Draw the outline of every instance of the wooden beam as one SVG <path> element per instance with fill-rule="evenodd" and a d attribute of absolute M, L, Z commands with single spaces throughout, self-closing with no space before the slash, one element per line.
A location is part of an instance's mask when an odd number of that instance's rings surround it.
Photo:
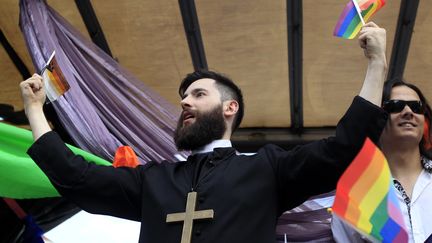
<path fill-rule="evenodd" d="M 103 32 L 91 3 L 90 0 L 75 0 L 75 2 L 83 20 L 91 38 L 93 42 L 94 43 L 106 53 L 110 56 L 112 57 L 112 54 Z"/>
<path fill-rule="evenodd" d="M 12 46 L 7 39 L 2 30 L 0 30 L 0 41 L 3 46 L 3 47 L 12 61 L 17 69 L 20 73 L 23 79 L 19 81 L 25 80 L 31 76 L 31 75 L 28 69 L 13 47 Z"/>
<path fill-rule="evenodd" d="M 302 65 L 303 53 L 302 46 L 303 48 L 302 40 L 303 31 L 302 10 L 302 0 L 287 0 L 287 18 L 288 54 L 290 99 L 291 127 L 294 133 L 301 134 L 303 129 L 303 115 L 302 82 Z"/>
<path fill-rule="evenodd" d="M 204 45 L 202 40 L 198 18 L 195 4 L 194 0 L 179 0 L 179 5 L 183 21 L 186 36 L 188 43 L 193 65 L 195 70 L 204 69 L 208 69 L 207 62 L 204 49 Z"/>
<path fill-rule="evenodd" d="M 409 51 L 410 43 L 415 24 L 419 2 L 419 0 L 401 0 L 399 15 L 396 30 L 390 62 L 389 66 L 388 79 L 390 80 L 396 78 L 403 78 L 405 66 Z"/>
<path fill-rule="evenodd" d="M 231 139 L 234 147 L 240 152 L 256 152 L 263 146 L 270 143 L 277 145 L 285 149 L 290 150 L 296 146 L 305 144 L 335 135 L 336 127 L 323 127 L 319 128 L 303 128 L 301 136 L 289 129 L 279 128 L 240 128 L 235 131 Z"/>

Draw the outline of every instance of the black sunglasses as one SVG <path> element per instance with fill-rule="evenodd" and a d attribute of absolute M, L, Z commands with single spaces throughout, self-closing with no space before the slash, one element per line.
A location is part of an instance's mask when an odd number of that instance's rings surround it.
<path fill-rule="evenodd" d="M 383 109 L 390 113 L 398 113 L 402 111 L 405 107 L 407 104 L 411 110 L 415 113 L 420 114 L 424 114 L 425 110 L 425 108 L 422 102 L 420 101 L 414 101 L 396 100 L 390 100 L 383 103 Z"/>

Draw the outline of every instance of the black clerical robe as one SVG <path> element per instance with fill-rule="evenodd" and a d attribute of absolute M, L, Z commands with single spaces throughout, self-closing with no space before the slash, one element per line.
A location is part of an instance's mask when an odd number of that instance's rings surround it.
<path fill-rule="evenodd" d="M 367 135 L 376 143 L 387 120 L 387 114 L 380 108 L 357 96 L 345 115 L 338 124 L 335 137 L 331 137 L 286 151 L 274 145 L 265 146 L 252 156 L 239 155 L 233 148 L 225 148 L 215 149 L 209 159 L 197 161 L 196 156 L 190 156 L 187 161 L 175 163 L 166 162 L 158 163 L 151 163 L 135 168 L 117 168 L 95 165 L 72 153 L 53 131 L 44 135 L 33 144 L 28 153 L 46 174 L 60 194 L 74 202 L 88 212 L 109 215 L 141 221 L 140 243 L 180 243 L 183 223 L 165 223 L 167 214 L 185 211 L 187 194 L 193 188 L 198 194 L 196 210 L 214 209 L 214 219 L 194 221 L 193 228 L 192 242 L 218 242 L 222 243 L 239 242 L 253 242 L 264 243 L 275 242 L 275 228 L 278 217 L 285 211 L 298 205 L 311 196 L 333 190 L 338 179 L 360 149 Z"/>

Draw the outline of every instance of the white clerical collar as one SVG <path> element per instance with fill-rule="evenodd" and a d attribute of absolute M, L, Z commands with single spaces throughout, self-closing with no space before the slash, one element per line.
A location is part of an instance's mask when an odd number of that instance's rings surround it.
<path fill-rule="evenodd" d="M 219 148 L 232 147 L 232 144 L 230 140 L 222 139 L 218 140 L 215 140 L 208 144 L 198 149 L 192 151 L 192 155 L 195 154 L 199 153 L 203 153 L 214 152 L 212 151 L 216 148 Z"/>

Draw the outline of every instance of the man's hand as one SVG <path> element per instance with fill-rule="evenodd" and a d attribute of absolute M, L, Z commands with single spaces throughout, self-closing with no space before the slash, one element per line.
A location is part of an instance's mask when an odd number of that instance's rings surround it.
<path fill-rule="evenodd" d="M 26 80 L 21 82 L 20 85 L 22 97 L 26 111 L 27 113 L 27 110 L 33 108 L 33 107 L 38 108 L 42 107 L 44 103 L 46 98 L 46 94 L 43 83 L 42 77 L 37 74 L 34 74 L 33 76 Z"/>
<path fill-rule="evenodd" d="M 36 74 L 35 73 L 32 77 L 20 83 L 20 86 L 26 114 L 30 123 L 32 129 L 33 137 L 35 141 L 44 134 L 52 130 L 51 129 L 48 123 L 43 112 L 43 106 L 46 98 L 46 94 L 45 89 L 43 83 L 42 77 Z"/>
<path fill-rule="evenodd" d="M 363 26 L 359 34 L 359 41 L 360 47 L 364 49 L 365 56 L 368 58 L 368 67 L 363 85 L 359 95 L 365 99 L 378 106 L 381 105 L 383 86 L 387 71 L 386 48 L 386 33 L 385 29 L 378 27 L 375 23 L 371 22 Z"/>
<path fill-rule="evenodd" d="M 365 56 L 369 59 L 385 58 L 386 48 L 386 30 L 380 27 L 373 22 L 369 22 L 363 26 L 359 33 L 358 41 L 359 40 L 360 47 L 364 49 Z"/>

